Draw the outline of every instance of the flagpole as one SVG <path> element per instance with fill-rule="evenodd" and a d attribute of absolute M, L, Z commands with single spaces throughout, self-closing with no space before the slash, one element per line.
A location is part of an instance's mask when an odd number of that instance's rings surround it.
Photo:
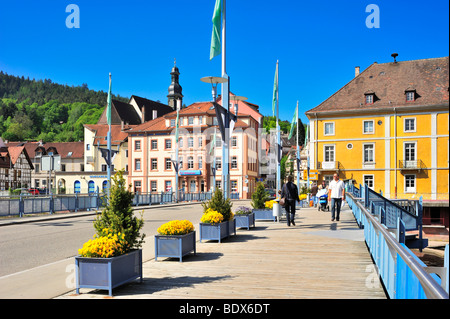
<path fill-rule="evenodd" d="M 181 107 L 181 101 L 179 98 L 177 101 L 177 116 L 176 121 L 177 119 L 176 128 L 176 136 L 175 141 L 176 145 L 175 164 L 176 162 L 175 173 L 175 202 L 178 203 L 179 197 L 178 189 L 179 177 L 179 168 L 180 170 L 179 163 L 179 135 L 178 137 L 179 131 L 178 132 L 179 126 L 179 114 Z"/>
<path fill-rule="evenodd" d="M 108 189 L 108 196 L 109 196 L 111 188 L 111 157 L 111 107 L 112 100 L 111 91 L 111 73 L 109 73 L 109 87 L 108 106 L 106 106 L 110 109 L 106 112 L 109 114 L 108 124 L 109 128 L 107 136 L 108 159 L 107 171 Z"/>
<path fill-rule="evenodd" d="M 298 119 L 299 115 L 298 111 L 299 103 L 297 100 L 297 112 L 296 110 L 297 118 L 297 142 L 296 140 L 297 148 L 296 160 L 297 170 L 297 184 L 298 190 L 300 193 L 300 174 L 298 162 L 300 159 L 299 140 L 299 121 Z"/>
<path fill-rule="evenodd" d="M 278 193 L 281 189 L 281 160 L 280 155 L 282 155 L 281 142 L 280 132 L 279 121 L 279 68 L 279 61 L 277 60 L 277 81 L 276 102 L 276 122 L 277 144 L 277 153 L 276 151 L 277 157 L 277 178 L 276 183 L 277 191 L 276 195 L 278 198 Z"/>
<path fill-rule="evenodd" d="M 227 199 L 229 198 L 229 147 L 229 127 L 230 123 L 229 112 L 229 78 L 226 72 L 226 0 L 222 0 L 222 66 L 222 77 L 228 80 L 227 82 L 221 84 L 221 90 L 222 106 L 227 112 L 225 118 L 225 136 L 222 136 L 223 143 L 222 152 L 222 185 L 224 193 L 224 198 Z"/>

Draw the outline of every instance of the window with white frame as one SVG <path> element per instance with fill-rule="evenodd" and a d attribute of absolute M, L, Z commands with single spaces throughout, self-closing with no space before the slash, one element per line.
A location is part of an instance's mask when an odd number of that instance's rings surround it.
<path fill-rule="evenodd" d="M 203 167 L 202 163 L 203 161 L 201 156 L 199 156 L 198 159 L 198 169 L 202 169 Z"/>
<path fill-rule="evenodd" d="M 159 169 L 157 167 L 157 158 L 152 158 L 151 161 L 151 170 L 155 170 Z"/>
<path fill-rule="evenodd" d="M 135 159 L 135 169 L 136 171 L 140 171 L 141 169 L 141 160 L 139 159 Z"/>
<path fill-rule="evenodd" d="M 135 150 L 141 150 L 141 141 L 139 140 L 135 140 Z"/>
<path fill-rule="evenodd" d="M 170 121 L 170 125 L 171 127 L 175 127 L 176 125 L 176 120 L 175 119 L 171 119 Z"/>
<path fill-rule="evenodd" d="M 364 163 L 374 163 L 375 159 L 374 154 L 375 148 L 374 144 L 365 144 L 363 145 L 364 153 L 364 157 L 363 159 Z"/>
<path fill-rule="evenodd" d="M 171 149 L 172 147 L 172 140 L 170 139 L 166 139 L 165 142 L 165 149 Z"/>
<path fill-rule="evenodd" d="M 373 104 L 374 100 L 374 94 L 366 94 L 365 97 L 365 104 Z"/>
<path fill-rule="evenodd" d="M 232 147 L 236 147 L 237 145 L 237 137 L 235 136 L 233 136 L 231 140 L 231 145 Z"/>
<path fill-rule="evenodd" d="M 232 156 L 231 164 L 231 168 L 233 169 L 237 169 L 238 168 L 237 157 L 238 156 Z"/>
<path fill-rule="evenodd" d="M 199 148 L 203 146 L 203 139 L 201 135 L 199 138 L 198 136 L 198 146 Z"/>
<path fill-rule="evenodd" d="M 363 133 L 366 134 L 373 134 L 374 132 L 374 121 L 372 120 L 367 120 L 363 121 Z"/>
<path fill-rule="evenodd" d="M 165 181 L 165 190 L 166 192 L 170 192 L 172 189 L 172 182 L 170 181 Z"/>
<path fill-rule="evenodd" d="M 152 181 L 150 182 L 151 188 L 151 192 L 157 192 L 157 181 Z"/>
<path fill-rule="evenodd" d="M 189 118 L 188 116 L 188 125 L 193 125 L 194 123 L 194 117 L 190 116 Z"/>
<path fill-rule="evenodd" d="M 404 118 L 404 132 L 416 132 L 416 119 L 414 118 Z"/>
<path fill-rule="evenodd" d="M 414 175 L 405 175 L 405 193 L 411 193 L 411 192 L 415 193 L 416 191 L 416 176 Z"/>
<path fill-rule="evenodd" d="M 153 150 L 157 150 L 158 146 L 157 140 L 151 140 L 151 149 Z"/>
<path fill-rule="evenodd" d="M 221 169 L 222 167 L 221 163 L 222 165 L 221 157 L 216 157 L 216 169 Z"/>
<path fill-rule="evenodd" d="M 328 145 L 324 146 L 324 161 L 327 162 L 334 162 L 335 160 L 335 149 L 334 145 Z"/>
<path fill-rule="evenodd" d="M 171 170 L 172 168 L 172 163 L 170 158 L 166 158 L 165 161 L 165 169 L 167 170 Z"/>
<path fill-rule="evenodd" d="M 188 140 L 188 146 L 189 148 L 193 148 L 194 146 L 194 139 L 193 137 L 189 137 Z"/>
<path fill-rule="evenodd" d="M 192 156 L 189 156 L 188 159 L 188 169 L 193 169 L 194 167 L 194 160 Z"/>
<path fill-rule="evenodd" d="M 238 191 L 237 182 L 236 180 L 232 180 L 230 181 L 231 183 L 231 192 L 236 192 Z"/>
<path fill-rule="evenodd" d="M 335 133 L 335 129 L 334 122 L 327 122 L 325 123 L 324 124 L 324 135 L 334 135 Z"/>
<path fill-rule="evenodd" d="M 216 138 L 216 146 L 217 148 L 222 147 L 222 143 L 221 136 L 217 135 Z"/>
<path fill-rule="evenodd" d="M 374 188 L 374 175 L 364 175 L 363 178 L 364 180 L 364 184 L 369 185 L 367 186 L 373 190 Z"/>
<path fill-rule="evenodd" d="M 404 160 L 407 161 L 415 161 L 416 159 L 416 143 L 414 142 L 405 142 L 404 145 Z"/>
<path fill-rule="evenodd" d="M 415 101 L 415 91 L 407 91 L 406 94 L 406 101 L 409 102 Z"/>

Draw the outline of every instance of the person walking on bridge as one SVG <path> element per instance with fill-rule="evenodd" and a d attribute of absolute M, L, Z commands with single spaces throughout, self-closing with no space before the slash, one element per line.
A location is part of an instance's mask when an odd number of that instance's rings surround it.
<path fill-rule="evenodd" d="M 343 181 L 339 179 L 338 173 L 337 175 L 336 172 L 333 176 L 333 181 L 331 181 L 329 185 L 328 196 L 328 200 L 331 201 L 331 221 L 335 221 L 333 220 L 339 221 L 340 217 L 340 211 L 342 203 L 342 200 L 346 199 L 345 198 L 345 189 Z"/>
<path fill-rule="evenodd" d="M 289 174 L 288 178 L 288 182 L 287 183 L 283 185 L 281 193 L 281 198 L 285 198 L 285 205 L 284 207 L 286 211 L 287 223 L 289 227 L 291 222 L 295 227 L 295 221 L 294 223 L 296 208 L 296 201 L 300 202 L 298 194 L 298 190 L 297 186 L 293 183 L 293 176 Z"/>

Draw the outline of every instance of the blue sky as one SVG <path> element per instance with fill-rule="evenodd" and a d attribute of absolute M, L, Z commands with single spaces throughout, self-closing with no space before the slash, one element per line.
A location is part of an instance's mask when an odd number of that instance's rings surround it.
<path fill-rule="evenodd" d="M 108 91 L 108 72 L 113 74 L 113 93 L 128 97 L 134 94 L 166 103 L 174 57 L 181 72 L 180 79 L 186 104 L 211 100 L 210 86 L 200 81 L 203 76 L 221 76 L 221 56 L 209 61 L 209 54 L 212 25 L 211 21 L 215 0 L 196 0 L 192 1 L 120 0 L 42 0 L 12 1 L 0 0 L 0 69 L 9 74 L 39 79 L 49 78 L 54 82 L 71 85 L 87 83 L 90 89 Z M 391 53 L 399 52 L 398 61 L 449 56 L 449 4 L 447 0 L 420 1 L 356 0 L 339 1 L 247 0 L 227 0 L 227 72 L 231 79 L 231 92 L 248 97 L 249 101 L 259 105 L 262 115 L 272 115 L 271 103 L 276 60 L 280 61 L 279 85 L 280 95 L 280 119 L 291 121 L 298 99 L 302 121 L 307 122 L 304 112 L 318 105 L 353 78 L 355 66 L 360 66 L 362 71 L 374 62 L 383 63 L 392 61 Z M 80 29 L 66 28 L 66 6 L 72 3 L 77 4 L 80 10 Z M 366 7 L 370 4 L 377 4 L 380 10 L 380 28 L 366 28 Z"/>

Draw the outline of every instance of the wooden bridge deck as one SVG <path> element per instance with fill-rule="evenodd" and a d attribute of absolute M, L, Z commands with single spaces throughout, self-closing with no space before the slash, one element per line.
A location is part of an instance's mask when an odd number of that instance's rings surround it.
<path fill-rule="evenodd" d="M 341 222 L 330 222 L 330 213 L 308 208 L 297 211 L 295 227 L 287 227 L 286 223 L 256 221 L 256 227 L 250 230 L 238 229 L 237 235 L 226 239 L 220 244 L 215 241 L 197 242 L 197 255 L 186 256 L 182 264 L 177 259 L 171 258 L 147 261 L 143 266 L 144 278 L 143 284 L 137 281 L 113 290 L 114 298 L 134 298 L 167 299 L 172 298 L 219 299 L 309 299 L 341 299 L 345 298 L 358 299 L 385 299 L 386 295 L 374 270 L 373 263 L 364 241 L 363 231 L 358 228 L 351 212 L 347 207 L 341 213 Z M 81 294 L 76 296 L 73 292 L 59 298 L 107 298 L 107 291 L 81 289 Z"/>

